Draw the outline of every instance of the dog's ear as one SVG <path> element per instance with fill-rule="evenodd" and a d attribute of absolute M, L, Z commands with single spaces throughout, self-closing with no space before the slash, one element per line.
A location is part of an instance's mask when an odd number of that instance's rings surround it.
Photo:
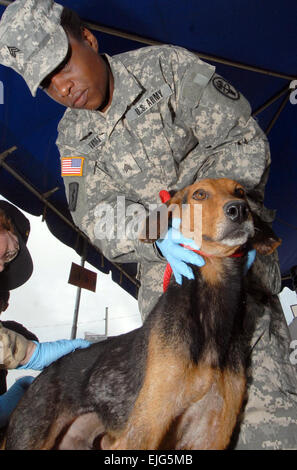
<path fill-rule="evenodd" d="M 274 252 L 281 243 L 281 239 L 277 237 L 275 233 L 267 223 L 261 220 L 259 216 L 253 213 L 252 215 L 253 217 L 255 232 L 255 234 L 251 241 L 253 248 L 255 248 L 257 252 L 263 255 L 268 255 Z"/>
<path fill-rule="evenodd" d="M 171 204 L 172 205 L 179 206 L 180 210 L 182 205 L 187 203 L 188 195 L 188 187 L 178 191 L 173 195 L 172 196 L 170 200 L 166 203 L 169 208 Z"/>
<path fill-rule="evenodd" d="M 157 208 L 150 212 L 143 223 L 138 236 L 139 240 L 145 243 L 152 243 L 161 238 L 167 233 L 168 229 L 171 225 L 171 218 L 176 217 L 181 218 L 181 209 L 182 205 L 187 198 L 187 191 L 188 190 L 184 189 L 177 192 L 166 202 Z"/>

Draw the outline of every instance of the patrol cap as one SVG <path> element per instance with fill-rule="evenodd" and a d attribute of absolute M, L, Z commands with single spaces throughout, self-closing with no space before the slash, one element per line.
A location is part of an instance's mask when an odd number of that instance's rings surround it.
<path fill-rule="evenodd" d="M 63 6 L 51 0 L 16 0 L 7 7 L 0 21 L 0 63 L 10 67 L 22 76 L 26 82 L 33 96 L 36 96 L 36 92 L 40 84 L 44 79 L 48 75 L 60 65 L 67 55 L 69 45 L 67 36 L 60 22 Z"/>
<path fill-rule="evenodd" d="M 7 291 L 17 288 L 26 282 L 30 277 L 33 271 L 33 264 L 31 256 L 26 245 L 30 231 L 30 222 L 18 208 L 6 201 L 0 200 L 0 209 L 4 211 L 6 215 L 11 221 L 18 239 L 19 245 L 19 252 L 15 259 L 8 263 L 4 270 L 0 274 L 0 291 L 8 290 Z"/>

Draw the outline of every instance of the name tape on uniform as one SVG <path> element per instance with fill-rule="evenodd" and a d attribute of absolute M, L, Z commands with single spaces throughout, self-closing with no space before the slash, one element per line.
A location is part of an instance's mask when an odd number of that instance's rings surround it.
<path fill-rule="evenodd" d="M 164 84 L 163 86 L 153 92 L 148 96 L 144 98 L 127 112 L 126 117 L 129 122 L 136 119 L 145 113 L 155 105 L 161 101 L 165 98 L 169 97 L 173 92 L 168 84 Z"/>

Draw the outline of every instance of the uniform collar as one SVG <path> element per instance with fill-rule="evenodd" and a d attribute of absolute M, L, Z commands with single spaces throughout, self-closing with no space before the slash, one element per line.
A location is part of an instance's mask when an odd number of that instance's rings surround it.
<path fill-rule="evenodd" d="M 105 120 L 108 127 L 113 127 L 123 116 L 138 96 L 142 94 L 145 90 L 140 85 L 135 78 L 118 58 L 109 57 L 106 53 L 104 56 L 108 62 L 114 78 L 114 90 L 111 104 L 105 113 L 103 113 L 96 111 L 96 113 L 100 115 L 101 118 Z"/>
<path fill-rule="evenodd" d="M 99 111 L 79 110 L 68 108 L 63 117 L 66 121 L 76 123 L 76 135 L 77 143 L 82 152 L 89 153 L 88 141 L 100 134 L 100 138 L 105 139 L 113 130 L 118 121 L 123 117 L 137 98 L 145 92 L 145 89 L 140 85 L 135 77 L 127 69 L 118 57 L 112 57 L 104 55 L 110 66 L 114 79 L 114 90 L 112 102 L 107 111 L 103 113 Z M 66 137 L 62 134 L 57 138 L 57 143 L 63 144 L 64 140 L 69 140 L 69 132 L 66 130 Z M 93 132 L 89 139 L 85 138 Z"/>

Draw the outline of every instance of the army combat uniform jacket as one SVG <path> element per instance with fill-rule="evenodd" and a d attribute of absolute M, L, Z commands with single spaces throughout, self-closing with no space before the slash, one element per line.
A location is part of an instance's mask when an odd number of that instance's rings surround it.
<path fill-rule="evenodd" d="M 111 105 L 106 112 L 67 109 L 60 123 L 57 143 L 61 156 L 61 164 L 69 205 L 74 221 L 101 250 L 106 257 L 116 263 L 137 262 L 140 268 L 139 306 L 144 319 L 162 293 L 162 280 L 165 264 L 153 245 L 140 243 L 132 234 L 138 206 L 149 210 L 151 204 L 159 203 L 159 190 L 178 190 L 200 178 L 226 177 L 236 180 L 246 187 L 252 209 L 268 222 L 272 221 L 271 214 L 263 206 L 264 191 L 270 163 L 269 145 L 265 136 L 251 115 L 250 104 L 234 87 L 216 73 L 214 67 L 201 61 L 197 56 L 179 47 L 164 46 L 145 48 L 111 57 L 105 55 L 114 77 L 114 92 Z M 281 442 L 280 447 L 297 448 L 297 438 L 288 438 L 288 433 L 280 439 L 279 430 L 281 426 L 297 428 L 297 402 L 293 395 L 279 397 L 279 389 L 297 389 L 296 378 L 292 377 L 292 366 L 288 363 L 287 334 L 278 300 L 274 298 L 274 305 L 266 307 L 251 300 L 249 309 L 258 309 L 259 322 L 253 342 L 261 351 L 255 355 L 254 364 L 259 373 L 253 372 L 253 384 L 249 388 L 250 398 L 239 442 L 242 448 L 270 448 L 272 442 Z M 258 255 L 252 270 L 254 278 L 268 293 L 277 294 L 280 288 L 280 275 L 276 254 L 264 260 Z M 287 417 L 289 409 L 291 418 L 282 419 L 282 413 L 268 412 L 266 422 L 253 411 L 277 403 Z M 119 197 L 125 197 L 125 236 L 118 236 L 117 230 L 122 222 L 122 217 L 117 220 Z M 266 356 L 271 357 L 275 354 L 286 355 L 287 364 L 280 370 L 277 357 L 267 366 Z M 106 237 L 100 236 L 102 219 L 110 209 L 111 217 L 106 224 Z M 279 333 L 271 340 L 271 330 Z M 268 386 L 267 374 L 274 378 Z"/>
<path fill-rule="evenodd" d="M 270 161 L 269 147 L 264 134 L 251 116 L 250 106 L 244 97 L 231 85 L 216 74 L 214 67 L 201 61 L 193 54 L 181 48 L 164 46 L 146 48 L 107 58 L 114 77 L 114 93 L 111 107 L 105 112 L 68 109 L 60 122 L 57 144 L 60 151 L 62 168 L 70 209 L 75 222 L 101 250 L 106 257 L 114 262 L 136 262 L 140 264 L 141 286 L 139 296 L 140 309 L 144 318 L 157 300 L 152 294 L 157 286 L 150 286 L 154 278 L 148 271 L 152 269 L 151 263 L 160 263 L 160 256 L 152 245 L 140 243 L 131 233 L 133 215 L 129 215 L 129 207 L 133 204 L 134 212 L 138 204 L 148 210 L 150 205 L 159 203 L 159 190 L 177 190 L 193 183 L 197 178 L 214 177 L 228 177 L 241 183 L 251 192 L 258 211 L 263 212 L 262 200 Z M 106 238 L 97 237 L 100 217 L 106 204 L 112 208 L 114 217 Z M 125 197 L 126 213 L 126 237 L 118 236 L 117 216 L 120 196 Z M 274 276 L 274 292 L 279 288 L 279 271 Z"/>

